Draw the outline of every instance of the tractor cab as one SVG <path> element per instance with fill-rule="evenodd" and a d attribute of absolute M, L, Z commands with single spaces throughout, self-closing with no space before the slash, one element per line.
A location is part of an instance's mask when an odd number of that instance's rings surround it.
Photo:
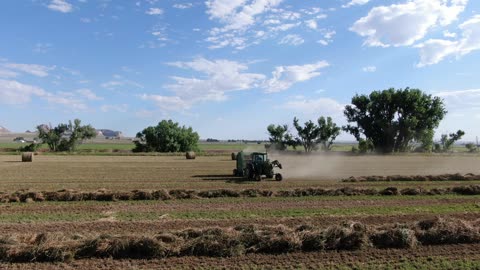
<path fill-rule="evenodd" d="M 256 152 L 251 154 L 252 158 L 252 161 L 255 162 L 263 162 L 268 161 L 268 158 L 266 153 L 258 153 Z"/>

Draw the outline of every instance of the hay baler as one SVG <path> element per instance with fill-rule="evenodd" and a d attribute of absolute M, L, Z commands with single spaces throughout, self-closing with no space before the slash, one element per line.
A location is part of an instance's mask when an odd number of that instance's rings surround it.
<path fill-rule="evenodd" d="M 248 153 L 241 151 L 236 156 L 236 167 L 233 171 L 234 176 L 238 176 L 246 178 L 252 180 L 261 181 L 263 175 L 264 176 L 271 179 L 275 178 L 276 181 L 281 181 L 283 178 L 280 173 L 275 173 L 274 170 L 275 166 L 282 170 L 282 166 L 278 160 L 270 161 L 267 153 L 258 152 Z"/>

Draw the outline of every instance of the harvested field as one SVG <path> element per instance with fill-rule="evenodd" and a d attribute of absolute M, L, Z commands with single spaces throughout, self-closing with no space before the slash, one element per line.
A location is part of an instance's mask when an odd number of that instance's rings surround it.
<path fill-rule="evenodd" d="M 390 265 L 406 268 L 438 268 L 451 269 L 450 265 L 473 267 L 480 257 L 469 250 L 478 248 L 477 238 L 480 215 L 480 180 L 475 177 L 442 181 L 409 181 L 341 182 L 344 178 L 374 175 L 380 176 L 401 175 L 479 174 L 480 158 L 463 156 L 354 156 L 340 155 L 307 157 L 287 156 L 277 157 L 284 165 L 285 181 L 246 182 L 230 175 L 235 163 L 230 156 L 197 156 L 195 160 L 186 160 L 184 156 L 68 156 L 38 155 L 33 163 L 21 163 L 18 156 L 0 156 L 0 214 L 0 232 L 23 239 L 11 244 L 7 250 L 12 262 L 1 262 L 0 268 L 21 269 L 32 267 L 39 269 L 99 269 L 120 268 L 133 269 L 182 268 L 186 263 L 193 268 L 316 268 L 355 267 L 370 269 Z M 239 240 L 230 236 L 232 228 L 240 225 L 246 228 L 262 226 L 279 226 L 292 233 L 285 239 L 277 237 L 274 245 L 268 242 L 257 245 L 254 252 L 246 252 L 251 246 L 236 246 L 240 249 L 219 251 L 217 243 L 207 236 L 182 248 L 168 249 L 156 237 L 163 233 L 216 228 L 221 231 L 225 241 L 232 244 Z M 358 222 L 366 227 L 361 242 L 346 242 L 322 236 L 328 231 L 332 235 L 347 235 L 356 231 L 342 229 L 338 225 Z M 53 235 L 54 242 L 48 252 L 31 255 L 33 237 L 26 239 L 26 235 Z M 64 246 L 81 244 L 89 239 L 89 246 L 120 243 L 131 248 L 103 253 L 94 252 L 86 247 L 70 249 Z M 446 231 L 452 225 L 430 226 L 426 222 L 422 223 L 428 232 L 415 227 L 419 221 L 437 219 L 461 219 L 465 226 Z M 322 248 L 302 248 L 302 239 L 295 229 L 301 225 L 309 237 L 308 243 Z M 435 233 L 449 236 L 451 240 L 438 242 Z M 156 249 L 138 251 L 146 243 L 153 245 Z M 461 234 L 473 228 L 475 232 L 471 238 Z M 40 258 L 66 262 L 32 262 Z M 363 247 L 353 252 L 349 245 L 359 246 Z M 275 250 L 281 254 L 266 254 L 268 250 Z M 232 256 L 223 259 L 210 256 Z M 213 253 L 209 251 L 211 246 L 217 247 Z M 23 261 L 27 263 L 17 264 L 12 261 Z M 407 224 L 398 228 L 398 223 Z M 466 244 L 464 239 L 473 239 Z M 127 260 L 118 260 L 126 256 Z"/>
<path fill-rule="evenodd" d="M 101 189 L 129 191 L 137 189 L 141 190 L 170 189 L 201 189 L 224 188 L 243 189 L 248 188 L 275 189 L 318 186 L 319 187 L 339 186 L 339 180 L 353 176 L 378 175 L 407 175 L 437 175 L 447 173 L 467 173 L 480 174 L 480 157 L 472 156 L 354 156 L 339 155 L 306 157 L 302 156 L 277 156 L 271 157 L 281 161 L 284 167 L 282 171 L 286 179 L 280 182 L 266 180 L 259 183 L 245 182 L 231 174 L 236 162 L 227 156 L 199 157 L 194 160 L 187 160 L 183 157 L 127 156 L 37 156 L 34 163 L 21 163 L 18 156 L 2 155 L 0 159 L 0 191 L 9 192 L 25 189 L 56 191 L 62 189 L 70 189 L 86 191 L 94 191 Z M 442 186 L 456 185 L 447 181 Z M 373 183 L 362 183 L 363 186 L 371 186 Z M 431 183 L 421 183 L 420 185 L 431 186 Z M 388 184 L 378 182 L 379 186 Z"/>

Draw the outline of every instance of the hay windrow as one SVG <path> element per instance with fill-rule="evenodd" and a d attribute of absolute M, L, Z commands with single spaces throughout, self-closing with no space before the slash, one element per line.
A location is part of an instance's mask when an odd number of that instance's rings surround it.
<path fill-rule="evenodd" d="M 437 218 L 432 220 L 426 220 L 411 224 L 384 225 L 379 227 L 367 226 L 358 222 L 350 222 L 338 225 L 334 225 L 324 229 L 310 225 L 303 225 L 293 228 L 282 225 L 275 226 L 249 225 L 243 225 L 232 228 L 225 228 L 187 229 L 179 231 L 161 232 L 155 235 L 94 235 L 86 236 L 59 234 L 29 234 L 4 236 L 0 237 L 0 261 L 9 262 L 63 262 L 78 259 L 100 258 L 123 259 L 157 259 L 175 256 L 195 256 L 222 257 L 241 256 L 248 253 L 276 254 L 294 252 L 354 250 L 372 248 L 391 248 L 404 249 L 413 248 L 418 245 L 439 245 L 480 243 L 480 223 L 454 219 Z"/>
<path fill-rule="evenodd" d="M 464 174 L 456 173 L 454 174 L 427 175 L 401 175 L 379 176 L 378 175 L 372 176 L 350 176 L 352 177 L 342 179 L 342 182 L 382 182 L 405 181 L 471 181 L 480 180 L 480 175 L 470 173 Z"/>
<path fill-rule="evenodd" d="M 35 191 L 18 191 L 11 194 L 5 193 L 0 193 L 0 203 L 32 202 L 55 201 L 60 201 L 64 202 L 73 201 L 95 201 L 158 200 L 170 200 L 227 198 L 234 198 L 243 197 L 247 198 L 260 197 L 300 197 L 323 196 L 392 196 L 441 195 L 450 194 L 467 196 L 472 195 L 480 195 L 480 185 L 471 185 L 467 186 L 460 186 L 449 188 L 434 188 L 430 189 L 416 188 L 408 188 L 400 189 L 396 187 L 389 187 L 379 190 L 371 188 L 359 188 L 345 187 L 336 189 L 308 188 L 288 190 L 277 190 L 279 191 L 254 189 L 236 190 L 232 189 L 196 190 L 177 189 L 171 190 L 159 190 L 149 191 L 145 190 L 123 191 L 108 191 L 103 189 L 96 192 L 86 192 L 70 190 L 50 191 L 39 192 Z"/>

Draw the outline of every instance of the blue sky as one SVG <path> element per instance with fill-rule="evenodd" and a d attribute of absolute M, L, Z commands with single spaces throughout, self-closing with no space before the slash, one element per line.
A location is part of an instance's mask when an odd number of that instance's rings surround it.
<path fill-rule="evenodd" d="M 295 115 L 303 121 L 331 115 L 339 125 L 345 124 L 342 111 L 353 95 L 391 88 L 413 87 L 444 98 L 449 112 L 435 135 L 462 129 L 466 131 L 465 140 L 474 140 L 480 133 L 480 68 L 480 1 L 466 0 L 305 0 L 199 0 L 2 0 L 0 6 L 0 125 L 14 131 L 24 131 L 42 123 L 58 124 L 77 118 L 96 127 L 120 130 L 131 137 L 148 125 L 154 125 L 163 119 L 172 119 L 197 130 L 202 138 L 230 138 L 267 139 L 266 125 L 271 124 L 291 124 Z M 344 134 L 339 139 L 350 140 L 351 136 Z"/>

